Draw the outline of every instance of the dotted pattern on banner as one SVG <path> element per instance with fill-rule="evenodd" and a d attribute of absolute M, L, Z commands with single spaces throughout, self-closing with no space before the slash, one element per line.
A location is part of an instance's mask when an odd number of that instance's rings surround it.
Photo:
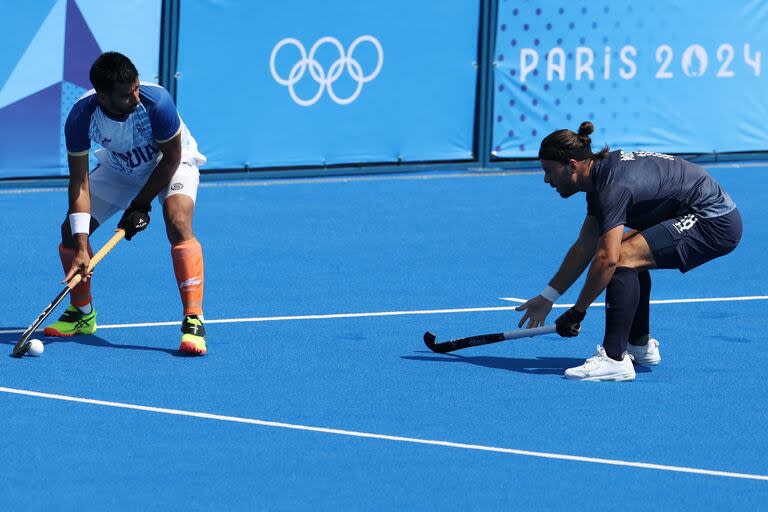
<path fill-rule="evenodd" d="M 635 88 L 641 87 L 639 81 L 624 81 L 617 72 L 621 66 L 620 51 L 623 46 L 634 44 L 633 38 L 626 33 L 638 33 L 635 28 L 624 33 L 621 25 L 630 23 L 640 29 L 644 26 L 643 17 L 652 14 L 655 9 L 651 2 L 644 10 L 643 16 L 638 16 L 631 5 L 621 5 L 605 2 L 529 2 L 524 0 L 510 1 L 504 0 L 500 8 L 496 42 L 495 71 L 495 118 L 493 155 L 502 154 L 506 157 L 535 157 L 542 138 L 557 129 L 566 128 L 576 131 L 581 122 L 588 120 L 595 123 L 596 131 L 592 134 L 593 146 L 601 148 L 607 138 L 606 125 L 611 125 L 611 135 L 626 135 L 640 113 L 625 111 Z M 575 71 L 578 46 L 589 48 L 594 52 L 593 80 L 585 72 L 578 81 Z M 562 48 L 565 58 L 564 80 L 554 73 L 550 81 L 547 76 L 547 59 L 552 48 Z M 533 49 L 538 55 L 538 65 L 521 81 L 520 66 L 521 48 Z M 610 48 L 609 74 L 605 79 L 606 48 Z"/>
<path fill-rule="evenodd" d="M 61 108 L 60 112 L 61 116 L 60 143 L 60 164 L 64 169 L 68 169 L 66 142 L 64 128 L 66 120 L 72 107 L 77 101 L 87 90 L 70 82 L 62 81 L 62 89 Z M 92 150 L 89 156 L 89 166 L 92 170 L 97 162 Z M 92 149 L 96 150 L 96 145 L 92 141 Z"/>

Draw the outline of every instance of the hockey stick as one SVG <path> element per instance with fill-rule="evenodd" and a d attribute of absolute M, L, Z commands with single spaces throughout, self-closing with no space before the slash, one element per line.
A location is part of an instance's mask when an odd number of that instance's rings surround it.
<path fill-rule="evenodd" d="M 18 358 L 23 356 L 29 349 L 30 343 L 27 341 L 32 334 L 81 280 L 83 274 L 77 273 L 69 280 L 64 288 L 40 314 L 32 324 L 28 327 L 14 347 L 11 355 Z M 125 231 L 119 228 L 109 241 L 91 258 L 88 270 L 89 273 L 104 258 L 125 235 Z"/>
<path fill-rule="evenodd" d="M 557 328 L 553 325 L 526 329 L 521 329 L 498 333 L 479 335 L 442 342 L 436 342 L 436 336 L 429 331 L 425 333 L 423 338 L 426 346 L 432 351 L 438 353 L 446 353 L 470 347 L 485 345 L 508 340 L 531 337 L 554 333 Z"/>

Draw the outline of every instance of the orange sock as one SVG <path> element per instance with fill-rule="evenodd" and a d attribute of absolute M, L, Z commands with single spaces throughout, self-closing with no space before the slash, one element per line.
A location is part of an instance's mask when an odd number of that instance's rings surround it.
<path fill-rule="evenodd" d="M 70 302 L 73 306 L 80 307 L 88 305 L 92 301 L 91 292 L 91 278 L 86 282 L 82 282 L 73 288 L 70 294 Z M 70 270 L 75 254 L 75 250 L 66 247 L 61 244 L 59 246 L 59 254 L 65 274 Z M 89 242 L 88 244 L 88 252 L 91 257 L 93 256 L 93 252 Z"/>
<path fill-rule="evenodd" d="M 202 315 L 203 311 L 202 307 L 204 284 L 204 270 L 202 248 L 198 240 L 194 238 L 175 245 L 171 249 L 174 270 L 184 310 L 184 315 Z"/>

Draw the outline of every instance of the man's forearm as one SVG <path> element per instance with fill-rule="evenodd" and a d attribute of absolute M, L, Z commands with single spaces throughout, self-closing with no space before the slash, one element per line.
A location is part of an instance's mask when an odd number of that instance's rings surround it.
<path fill-rule="evenodd" d="M 70 179 L 68 186 L 69 205 L 69 209 L 71 213 L 79 212 L 90 213 L 90 201 L 89 184 L 85 181 Z"/>
<path fill-rule="evenodd" d="M 595 253 L 579 242 L 575 242 L 571 247 L 565 257 L 559 269 L 550 282 L 550 286 L 556 289 L 561 294 L 568 290 L 584 271 Z"/>
<path fill-rule="evenodd" d="M 581 312 L 585 311 L 592 303 L 605 289 L 611 280 L 616 267 L 616 263 L 602 257 L 596 256 L 593 261 L 589 271 L 583 288 L 574 307 Z"/>
<path fill-rule="evenodd" d="M 90 213 L 90 200 L 89 183 L 83 179 L 83 181 L 70 179 L 68 188 L 69 198 L 69 209 L 70 213 Z M 72 236 L 78 250 L 86 251 L 88 244 L 88 233 L 77 233 Z"/>

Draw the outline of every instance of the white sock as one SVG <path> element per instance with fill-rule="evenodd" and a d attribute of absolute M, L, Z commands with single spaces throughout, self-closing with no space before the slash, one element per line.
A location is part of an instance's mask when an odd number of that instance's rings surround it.
<path fill-rule="evenodd" d="M 91 313 L 93 308 L 92 309 L 92 304 L 89 302 L 87 305 L 83 306 L 76 306 L 80 311 L 87 315 Z"/>

